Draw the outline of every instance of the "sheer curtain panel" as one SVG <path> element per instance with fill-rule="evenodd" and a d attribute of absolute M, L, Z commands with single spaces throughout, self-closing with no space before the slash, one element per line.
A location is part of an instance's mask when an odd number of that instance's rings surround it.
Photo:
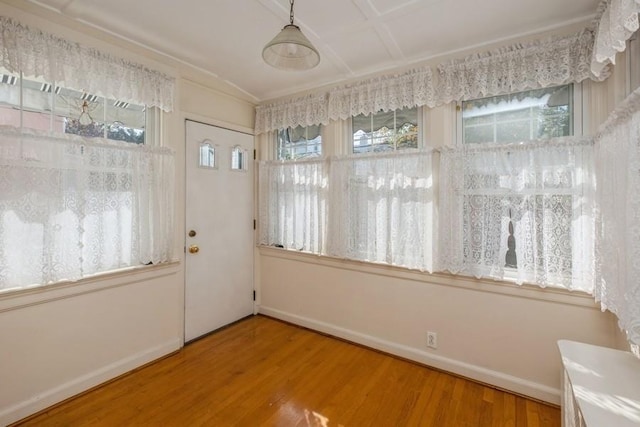
<path fill-rule="evenodd" d="M 596 137 L 597 204 L 598 208 L 597 219 L 598 228 L 596 236 L 597 272 L 598 274 L 594 293 L 603 310 L 608 309 L 617 316 L 620 328 L 625 331 L 630 342 L 637 347 L 640 343 L 640 94 L 640 90 L 636 90 L 615 110 Z"/>
<path fill-rule="evenodd" d="M 403 151 L 390 153 L 366 155 L 360 154 L 332 159 L 330 178 L 330 204 L 328 254 L 336 257 L 395 265 L 423 271 L 432 271 L 431 258 L 433 197 L 432 153 L 421 151 Z"/>
<path fill-rule="evenodd" d="M 476 276 L 500 279 L 511 277 L 521 284 L 526 282 L 542 286 L 553 285 L 592 293 L 594 270 L 594 208 L 593 145 L 591 140 L 576 138 L 562 138 L 543 142 L 465 147 L 443 151 L 441 157 L 439 226 L 440 232 L 439 269 Z"/>
<path fill-rule="evenodd" d="M 173 245 L 173 196 L 174 164 L 173 155 L 169 150 L 106 140 L 66 135 L 52 136 L 34 131 L 22 132 L 3 126 L 0 130 L 0 290 L 47 284 L 63 280 L 76 280 L 90 274 L 144 264 L 171 261 Z"/>
<path fill-rule="evenodd" d="M 259 244 L 320 254 L 324 253 L 325 244 L 327 207 L 328 165 L 327 160 L 307 160 L 292 162 L 260 162 L 259 167 Z"/>

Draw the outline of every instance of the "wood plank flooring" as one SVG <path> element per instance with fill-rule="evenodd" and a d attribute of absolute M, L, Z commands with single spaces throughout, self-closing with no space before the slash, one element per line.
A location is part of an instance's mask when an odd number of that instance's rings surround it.
<path fill-rule="evenodd" d="M 18 425 L 25 426 L 253 426 L 334 427 L 371 426 L 461 427 L 496 426 L 530 427 L 561 426 L 559 409 L 339 340 L 262 316 L 254 316 L 190 344 L 178 353 L 39 414 Z"/>

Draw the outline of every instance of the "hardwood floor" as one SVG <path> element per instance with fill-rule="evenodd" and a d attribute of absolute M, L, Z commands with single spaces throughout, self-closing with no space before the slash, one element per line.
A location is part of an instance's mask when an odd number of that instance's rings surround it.
<path fill-rule="evenodd" d="M 107 426 L 302 426 L 306 427 L 397 426 L 471 427 L 484 426 L 561 426 L 559 409 L 322 335 L 262 316 L 254 316 L 190 344 L 178 353 L 64 403 L 18 424 L 22 426 L 73 426 L 84 425 Z"/>

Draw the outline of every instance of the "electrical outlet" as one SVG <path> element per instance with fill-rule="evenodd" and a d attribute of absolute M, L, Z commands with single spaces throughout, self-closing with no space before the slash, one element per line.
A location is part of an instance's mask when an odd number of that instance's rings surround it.
<path fill-rule="evenodd" d="M 437 349 L 437 334 L 436 332 L 428 331 L 427 334 L 427 347 L 434 349 Z"/>

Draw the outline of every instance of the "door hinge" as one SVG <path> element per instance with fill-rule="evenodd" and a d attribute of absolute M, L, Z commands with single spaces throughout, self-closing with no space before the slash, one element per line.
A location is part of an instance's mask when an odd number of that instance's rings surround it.
<path fill-rule="evenodd" d="M 253 153 L 253 159 L 256 160 L 256 151 L 254 148 Z"/>
<path fill-rule="evenodd" d="M 253 301 L 256 301 L 256 292 L 257 291 L 253 290 Z"/>
<path fill-rule="evenodd" d="M 254 218 L 253 223 L 253 230 L 256 230 L 256 225 L 257 227 L 256 221 Z"/>

